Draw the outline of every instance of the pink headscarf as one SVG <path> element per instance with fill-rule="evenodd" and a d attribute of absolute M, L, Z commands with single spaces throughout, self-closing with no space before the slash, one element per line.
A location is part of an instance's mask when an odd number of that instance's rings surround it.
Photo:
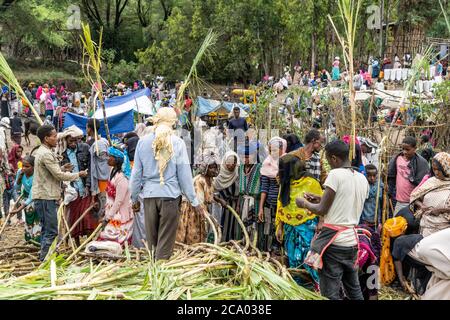
<path fill-rule="evenodd" d="M 264 161 L 261 168 L 261 175 L 266 176 L 270 178 L 274 178 L 277 176 L 278 172 L 278 166 L 279 156 L 273 157 L 271 153 Z M 274 137 L 269 141 L 268 146 L 272 148 L 272 154 L 274 150 L 278 150 L 280 142 L 282 146 L 282 154 L 283 156 L 286 152 L 287 146 L 287 142 L 286 140 L 279 137 Z"/>
<path fill-rule="evenodd" d="M 342 141 L 348 145 L 350 144 L 350 135 L 346 135 L 342 137 Z M 356 145 L 360 145 L 360 142 L 358 138 L 356 136 L 355 139 L 355 143 Z"/>

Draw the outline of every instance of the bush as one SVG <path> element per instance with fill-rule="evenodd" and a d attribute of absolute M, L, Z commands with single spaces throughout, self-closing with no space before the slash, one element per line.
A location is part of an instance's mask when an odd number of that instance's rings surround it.
<path fill-rule="evenodd" d="M 141 74 L 140 69 L 138 64 L 134 62 L 126 62 L 125 60 L 121 60 L 116 64 L 109 64 L 107 70 L 103 73 L 103 77 L 106 82 L 111 86 L 119 82 L 123 81 L 128 84 L 132 83 L 137 80 L 141 79 Z"/>

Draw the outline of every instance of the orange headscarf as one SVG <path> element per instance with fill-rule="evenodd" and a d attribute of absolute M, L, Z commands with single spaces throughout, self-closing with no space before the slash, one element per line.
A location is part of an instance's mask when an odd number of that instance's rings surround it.
<path fill-rule="evenodd" d="M 396 274 L 392 256 L 390 248 L 391 238 L 394 238 L 404 234 L 407 227 L 407 222 L 405 218 L 401 217 L 393 217 L 395 218 L 388 219 L 383 226 L 382 243 L 383 243 L 382 248 L 380 260 L 380 277 L 381 281 L 385 286 L 391 283 L 395 280 Z"/>

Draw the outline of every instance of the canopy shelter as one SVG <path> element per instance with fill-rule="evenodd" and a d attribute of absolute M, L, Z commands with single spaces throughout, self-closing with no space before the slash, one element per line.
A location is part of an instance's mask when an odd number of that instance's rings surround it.
<path fill-rule="evenodd" d="M 115 97 L 105 100 L 106 118 L 116 115 L 132 110 L 139 113 L 146 115 L 154 115 L 155 111 L 153 107 L 153 104 L 150 99 L 151 91 L 148 87 L 122 96 Z M 95 118 L 99 119 L 103 119 L 103 112 L 100 105 L 100 100 L 96 103 L 98 107 L 94 115 Z"/>
<path fill-rule="evenodd" d="M 129 132 L 134 131 L 134 110 L 128 110 L 128 111 L 107 117 L 108 125 L 110 134 L 116 134 L 125 133 Z M 77 126 L 80 129 L 86 134 L 86 125 L 89 118 L 72 113 L 66 113 L 64 120 L 64 129 L 73 125 Z M 101 136 L 106 137 L 103 118 L 100 121 L 100 127 L 98 131 Z"/>
<path fill-rule="evenodd" d="M 199 117 L 205 116 L 211 113 L 215 112 L 219 112 L 230 113 L 234 108 L 236 106 L 240 108 L 242 117 L 248 117 L 248 113 L 251 106 L 240 103 L 236 103 L 214 100 L 210 99 L 206 99 L 202 97 L 197 97 L 197 108 L 196 115 Z"/>

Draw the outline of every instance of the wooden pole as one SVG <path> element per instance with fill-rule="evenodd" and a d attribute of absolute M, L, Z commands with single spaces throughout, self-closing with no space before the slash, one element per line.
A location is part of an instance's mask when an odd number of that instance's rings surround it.
<path fill-rule="evenodd" d="M 383 38 L 383 30 L 384 12 L 384 0 L 380 0 L 380 40 L 379 38 L 380 51 L 379 56 L 380 54 L 380 59 L 383 59 L 383 43 L 384 45 Z M 388 27 L 389 26 L 386 26 L 386 30 Z"/>

